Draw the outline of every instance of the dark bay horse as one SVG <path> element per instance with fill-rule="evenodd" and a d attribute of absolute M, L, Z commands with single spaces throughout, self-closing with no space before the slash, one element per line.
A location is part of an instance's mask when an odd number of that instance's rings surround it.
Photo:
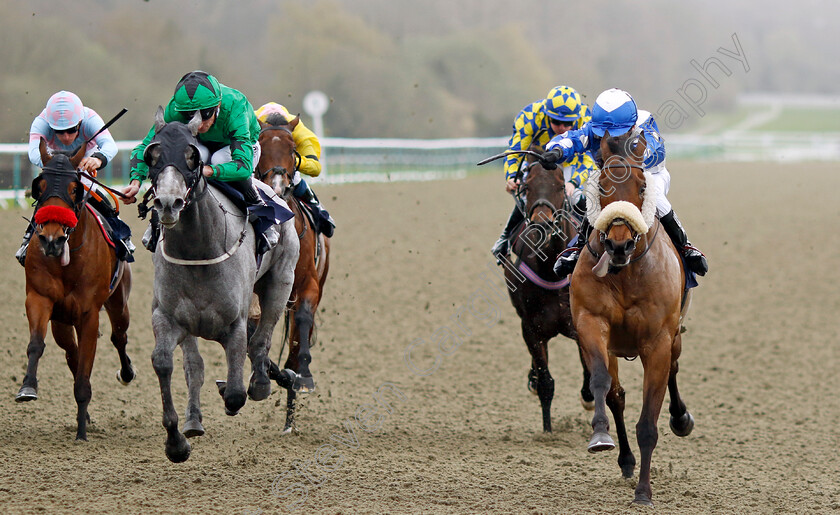
<path fill-rule="evenodd" d="M 522 206 L 525 216 L 524 226 L 518 230 L 512 246 L 517 257 L 513 263 L 503 262 L 510 299 L 521 320 L 522 334 L 532 358 L 531 368 L 528 374 L 528 389 L 540 399 L 544 432 L 551 432 L 550 409 L 554 393 L 554 381 L 548 369 L 548 341 L 560 334 L 577 342 L 577 333 L 572 322 L 567 278 L 560 278 L 553 272 L 553 264 L 557 256 L 577 233 L 571 205 L 565 194 L 563 169 L 545 170 L 534 156 L 528 156 L 528 171 L 517 193 L 517 204 Z M 580 357 L 583 370 L 583 384 L 581 388 L 581 403 L 589 410 L 594 406 L 589 387 L 590 378 L 581 353 Z"/>
<path fill-rule="evenodd" d="M 257 178 L 272 187 L 289 205 L 295 214 L 295 226 L 300 242 L 300 253 L 295 270 L 295 279 L 290 300 L 292 307 L 286 317 L 286 330 L 284 338 L 289 341 L 289 352 L 284 368 L 293 370 L 299 375 L 302 386 L 297 392 L 310 394 L 315 386 L 309 366 L 311 362 L 310 343 L 315 326 L 314 317 L 321 299 L 329 268 L 330 239 L 316 232 L 316 226 L 306 214 L 300 201 L 292 195 L 291 181 L 296 169 L 296 150 L 292 132 L 299 121 L 299 116 L 288 122 L 280 113 L 269 115 L 265 123 L 260 122 L 261 128 L 260 138 L 261 154 L 256 171 Z M 290 432 L 294 424 L 296 390 L 287 389 L 287 414 L 284 432 Z"/>
<path fill-rule="evenodd" d="M 129 317 L 128 299 L 131 288 L 131 270 L 129 264 L 119 260 L 113 247 L 108 244 L 97 220 L 87 204 L 80 175 L 76 170 L 84 156 L 85 145 L 71 159 L 62 154 L 47 155 L 45 141 L 41 140 L 41 154 L 44 170 L 32 183 L 32 196 L 36 203 L 34 221 L 36 238 L 32 239 L 25 263 L 26 285 L 26 310 L 30 331 L 27 372 L 15 401 L 19 402 L 37 400 L 37 366 L 45 348 L 45 335 L 50 322 L 55 342 L 65 351 L 67 363 L 74 377 L 74 395 L 78 405 L 76 440 L 87 440 L 86 430 L 89 417 L 87 410 L 91 397 L 90 377 L 94 361 L 99 329 L 99 314 L 103 305 L 110 320 L 112 329 L 111 340 L 119 354 L 121 365 L 116 378 L 125 386 L 135 378 L 135 370 L 126 352 Z"/>
<path fill-rule="evenodd" d="M 613 413 L 619 442 L 618 462 L 624 477 L 632 477 L 636 462 L 628 443 L 624 421 L 624 391 L 618 380 L 618 356 L 629 359 L 640 358 L 644 369 L 642 412 L 635 429 L 642 459 L 634 503 L 651 505 L 650 467 L 652 454 L 658 439 L 657 421 L 667 387 L 670 394 L 670 427 L 677 436 L 686 436 L 693 430 L 694 420 L 680 397 L 676 379 L 681 348 L 681 320 L 690 303 L 688 298 L 683 299 L 685 272 L 677 251 L 665 233 L 659 237 L 660 223 L 655 218 L 656 197 L 661 193 L 655 189 L 655 181 L 647 180 L 642 165 L 646 143 L 642 132 L 632 131 L 617 138 L 603 137 L 600 148 L 604 166 L 587 184 L 588 214 L 594 230 L 572 276 L 571 291 L 572 312 L 582 351 L 592 375 L 591 388 L 595 398 L 595 413 L 592 421 L 593 435 L 588 446 L 590 452 L 610 450 L 616 446 L 609 434 L 609 421 L 605 411 L 605 403 Z"/>
<path fill-rule="evenodd" d="M 255 256 L 256 236 L 247 214 L 204 178 L 195 137 L 201 120 L 198 112 L 187 126 L 178 122 L 166 123 L 160 106 L 155 114 L 155 134 L 144 154 L 144 160 L 149 166 L 155 210 L 163 229 L 153 259 L 155 273 L 152 306 L 152 325 L 156 339 L 151 361 L 159 380 L 163 407 L 163 424 L 167 432 L 166 455 L 172 462 L 181 462 L 189 458 L 190 444 L 185 438 L 204 435 L 199 397 L 204 378 L 204 368 L 197 344 L 198 337 L 219 342 L 224 349 L 227 363 L 227 379 L 219 390 L 224 399 L 226 415 L 236 415 L 246 402 L 243 372 L 246 353 L 252 365 L 247 397 L 257 401 L 266 399 L 271 391 L 268 354 L 274 329 L 289 299 L 300 245 L 291 220 L 273 225 L 279 236 L 278 245 L 264 254 L 259 264 Z M 180 345 L 184 354 L 184 368 L 189 394 L 183 435 L 179 429 L 171 392 L 174 348 Z M 247 335 L 247 321 L 252 294 L 257 293 L 261 317 L 251 336 Z"/>

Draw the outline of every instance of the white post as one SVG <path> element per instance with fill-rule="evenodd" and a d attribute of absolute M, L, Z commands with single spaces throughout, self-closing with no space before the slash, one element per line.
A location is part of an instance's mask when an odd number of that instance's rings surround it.
<path fill-rule="evenodd" d="M 329 99 L 325 93 L 315 90 L 306 94 L 303 99 L 303 108 L 308 115 L 313 118 L 313 131 L 321 142 L 324 137 L 323 122 L 323 116 L 329 107 Z M 322 151 L 321 161 L 322 171 L 320 176 L 325 176 L 327 171 L 327 165 L 324 153 Z"/>

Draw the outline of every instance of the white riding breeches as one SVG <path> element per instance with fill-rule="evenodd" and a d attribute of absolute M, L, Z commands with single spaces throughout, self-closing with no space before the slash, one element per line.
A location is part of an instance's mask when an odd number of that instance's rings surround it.
<path fill-rule="evenodd" d="M 657 216 L 661 217 L 669 213 L 673 209 L 667 198 L 670 186 L 670 174 L 665 165 L 665 160 L 655 167 L 646 170 L 656 182 L 661 192 L 656 204 Z"/>
<path fill-rule="evenodd" d="M 197 146 L 199 150 L 202 162 L 209 165 L 213 165 L 225 163 L 232 161 L 230 146 L 229 145 L 222 148 L 210 155 L 207 147 L 200 142 L 197 142 Z M 253 145 L 253 153 L 252 170 L 255 170 L 261 154 L 261 149 L 258 141 Z"/>

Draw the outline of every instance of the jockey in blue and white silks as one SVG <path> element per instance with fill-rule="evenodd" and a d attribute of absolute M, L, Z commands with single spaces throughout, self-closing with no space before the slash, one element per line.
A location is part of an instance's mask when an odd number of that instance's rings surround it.
<path fill-rule="evenodd" d="M 665 164 L 665 146 L 654 118 L 648 111 L 638 109 L 634 100 L 627 92 L 617 89 L 609 89 L 600 94 L 594 103 L 591 121 L 579 130 L 573 130 L 554 138 L 547 144 L 544 158 L 550 162 L 563 162 L 582 152 L 591 152 L 597 163 L 601 165 L 600 147 L 601 139 L 607 131 L 613 137 L 622 135 L 637 127 L 643 131 L 647 144 L 643 166 L 657 182 L 662 195 L 658 196 L 656 208 L 660 221 L 677 249 L 683 256 L 689 269 L 702 276 L 709 270 L 704 255 L 689 242 L 686 234 L 666 196 L 670 186 L 670 175 Z M 585 216 L 579 232 L 582 236 L 575 247 L 571 247 L 559 257 L 554 269 L 562 278 L 572 272 L 590 230 L 588 220 Z"/>

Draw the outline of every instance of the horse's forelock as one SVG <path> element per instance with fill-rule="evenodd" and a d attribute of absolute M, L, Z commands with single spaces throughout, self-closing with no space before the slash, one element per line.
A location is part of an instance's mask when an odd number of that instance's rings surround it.
<path fill-rule="evenodd" d="M 268 125 L 273 126 L 277 126 L 288 125 L 288 120 L 280 113 L 272 113 L 267 116 L 265 121 Z"/>

